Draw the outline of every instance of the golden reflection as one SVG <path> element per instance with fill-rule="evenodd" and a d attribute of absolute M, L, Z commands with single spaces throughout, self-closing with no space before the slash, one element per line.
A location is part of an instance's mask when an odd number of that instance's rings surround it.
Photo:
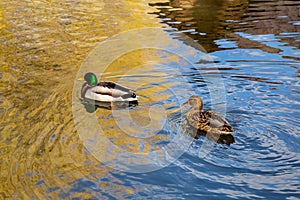
<path fill-rule="evenodd" d="M 6 27 L 5 23 L 3 23 L 4 13 L 3 15 L 3 10 L 4 10 L 2 5 L 1 4 L 0 11 L 0 30 L 2 33 L 2 29 Z"/>
<path fill-rule="evenodd" d="M 1 126 L 0 149 L 1 169 L 0 198 L 32 199 L 31 198 L 43 199 L 48 197 L 56 199 L 62 197 L 73 198 L 77 197 L 88 198 L 98 196 L 94 193 L 70 192 L 72 188 L 71 183 L 84 177 L 97 183 L 100 177 L 105 176 L 110 169 L 104 166 L 99 167 L 99 161 L 86 151 L 76 132 L 73 121 L 71 108 L 73 83 L 78 69 L 90 50 L 106 38 L 123 31 L 146 26 L 157 26 L 158 22 L 146 15 L 148 7 L 143 1 L 128 2 L 91 0 L 63 1 L 11 1 L 5 0 L 1 3 L 0 18 L 1 38 L 0 59 L 0 108 Z M 115 193 L 114 188 L 122 193 L 133 193 L 132 188 L 121 185 L 108 185 L 104 190 L 114 197 L 120 199 L 120 193 Z"/>
<path fill-rule="evenodd" d="M 155 49 L 143 49 L 141 50 L 131 51 L 130 53 L 122 55 L 121 57 L 115 59 L 113 63 L 108 67 L 106 69 L 101 78 L 105 80 L 106 79 L 112 80 L 118 82 L 125 77 L 129 76 L 137 76 L 144 75 L 142 78 L 130 85 L 130 81 L 127 85 L 132 88 L 137 88 L 137 93 L 140 98 L 140 103 L 137 108 L 129 110 L 130 116 L 136 125 L 143 127 L 147 127 L 152 122 L 161 120 L 162 117 L 160 112 L 155 115 L 153 111 L 150 119 L 149 113 L 150 105 L 153 103 L 160 102 L 164 99 L 167 99 L 174 94 L 161 93 L 162 91 L 172 87 L 176 83 L 164 83 L 163 86 L 155 86 L 143 88 L 145 86 L 155 83 L 161 83 L 168 75 L 155 67 L 155 63 L 165 64 L 168 65 L 170 61 L 178 62 L 178 57 L 163 51 Z M 122 146 L 124 150 L 142 153 L 146 153 L 153 149 L 157 149 L 160 147 L 156 143 L 164 141 L 168 142 L 168 137 L 165 135 L 158 134 L 150 138 L 145 139 L 128 135 L 123 131 L 119 127 L 116 123 L 114 117 L 111 117 L 112 114 L 110 110 L 98 109 L 96 113 L 100 127 L 112 142 L 118 146 Z M 129 127 L 125 129 L 130 133 L 135 131 Z M 167 110 L 168 104 L 164 105 L 164 110 Z M 151 76 L 144 76 L 149 73 L 151 71 Z M 141 141 L 143 143 L 143 147 L 141 150 Z M 111 75 L 115 73 L 115 77 Z"/>

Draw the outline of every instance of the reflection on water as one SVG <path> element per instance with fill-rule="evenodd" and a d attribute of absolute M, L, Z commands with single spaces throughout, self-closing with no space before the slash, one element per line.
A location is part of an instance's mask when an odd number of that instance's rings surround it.
<path fill-rule="evenodd" d="M 0 136 L 1 141 L 0 150 L 1 164 L 0 199 L 6 199 L 10 197 L 25 199 L 36 198 L 40 199 L 51 198 L 88 198 L 98 195 L 89 193 L 89 189 L 77 189 L 76 185 L 84 183 L 89 186 L 99 177 L 104 177 L 110 169 L 104 166 L 99 167 L 99 161 L 86 151 L 75 129 L 72 114 L 72 92 L 74 80 L 78 69 L 90 50 L 104 39 L 121 31 L 129 30 L 133 27 L 153 26 L 156 22 L 146 17 L 140 18 L 147 6 L 138 2 L 134 3 L 123 1 L 88 1 L 84 0 L 66 1 L 9 1 L 3 0 L 0 5 L 0 38 L 1 42 L 0 55 L 0 113 L 1 117 Z M 98 188 L 119 199 L 126 194 L 132 194 L 132 187 L 123 185 L 117 182 L 107 181 L 102 181 Z"/>
<path fill-rule="evenodd" d="M 299 196 L 300 153 L 299 148 L 299 120 L 300 78 L 299 46 L 300 32 L 299 1 L 261 1 L 231 0 L 213 1 L 209 0 L 142 1 L 100 1 L 96 0 L 52 1 L 11 1 L 3 0 L 0 9 L 0 117 L 1 121 L 0 132 L 0 198 L 31 199 L 59 198 L 98 199 L 122 199 L 133 198 L 142 199 L 148 196 L 154 196 L 158 198 L 187 198 L 191 199 L 206 198 L 222 199 L 231 198 L 265 198 L 292 199 Z M 204 98 L 205 107 L 213 107 L 210 94 L 205 85 L 209 83 L 198 73 L 208 76 L 220 73 L 226 89 L 227 111 L 226 117 L 236 131 L 236 143 L 229 147 L 218 145 L 205 157 L 199 155 L 199 148 L 205 148 L 205 139 L 193 142 L 189 150 L 170 166 L 150 173 L 136 174 L 119 172 L 102 164 L 86 150 L 76 131 L 72 115 L 72 92 L 74 80 L 81 64 L 90 51 L 100 42 L 113 35 L 134 28 L 159 25 L 185 45 L 197 49 L 191 42 L 183 38 L 177 37 L 177 32 L 182 32 L 203 46 L 214 60 L 201 59 L 194 62 L 194 67 L 187 66 L 182 74 L 192 86 L 193 90 Z M 171 94 L 158 95 L 164 87 L 170 88 L 174 85 L 173 76 L 161 76 L 171 72 L 177 61 L 173 59 L 174 63 L 159 66 L 159 71 L 152 65 L 142 68 L 138 73 L 129 75 L 127 80 L 144 80 L 150 84 L 154 80 L 160 83 L 159 87 L 149 84 L 140 89 L 144 105 L 159 102 L 171 111 L 176 107 Z M 160 141 L 167 141 L 169 137 L 157 136 L 151 141 L 158 146 L 141 145 L 138 139 L 126 140 L 124 134 L 112 131 L 107 133 L 114 143 L 134 151 L 148 152 L 150 148 L 161 147 Z M 111 79 L 119 78 L 124 74 L 120 66 L 139 66 L 138 59 L 120 57 L 105 74 Z M 100 123 L 108 127 L 114 123 L 110 117 L 110 110 L 98 109 L 96 113 Z M 141 127 L 150 118 L 146 114 L 133 120 L 141 119 Z M 147 110 L 147 106 L 140 105 L 136 108 Z M 178 51 L 178 55 L 190 53 Z M 169 100 L 161 102 L 161 98 Z M 212 84 L 220 81 L 215 79 Z"/>
<path fill-rule="evenodd" d="M 279 37 L 278 40 L 291 46 L 299 47 L 299 34 L 300 30 L 299 21 L 299 1 L 258 1 L 238 0 L 231 1 L 223 0 L 219 1 L 205 0 L 193 0 L 189 1 L 175 0 L 169 2 L 159 3 L 151 3 L 148 5 L 155 7 L 158 11 L 154 12 L 162 22 L 166 24 L 165 29 L 168 31 L 178 30 L 187 34 L 192 38 L 196 40 L 209 52 L 222 49 L 234 48 L 237 46 L 240 48 L 254 48 L 273 53 L 279 53 L 281 49 L 242 37 L 237 33 L 241 32 L 245 34 L 257 35 L 266 34 L 273 34 Z M 216 40 L 224 40 L 235 41 L 235 45 L 226 44 L 221 46 Z"/>
<path fill-rule="evenodd" d="M 73 93 L 73 101 L 74 119 L 78 133 L 89 151 L 96 157 L 104 163 L 115 169 L 123 170 L 127 172 L 139 173 L 153 171 L 168 165 L 175 159 L 182 155 L 193 139 L 180 132 L 181 112 L 181 104 L 191 95 L 195 93 L 183 73 L 192 68 L 191 63 L 187 61 L 187 57 L 174 53 L 180 51 L 188 52 L 195 60 L 206 55 L 203 53 L 193 54 L 194 50 L 177 41 L 172 40 L 169 35 L 159 28 L 146 28 L 125 32 L 117 35 L 96 47 L 87 58 L 78 72 Z M 131 109 L 106 111 L 97 109 L 97 117 L 88 114 L 79 101 L 80 89 L 83 83 L 82 78 L 87 71 L 93 71 L 103 80 L 109 79 L 135 90 L 139 100 L 139 105 Z M 133 42 L 128 43 L 129 38 L 136 38 Z M 118 41 L 117 46 L 114 41 Z"/>

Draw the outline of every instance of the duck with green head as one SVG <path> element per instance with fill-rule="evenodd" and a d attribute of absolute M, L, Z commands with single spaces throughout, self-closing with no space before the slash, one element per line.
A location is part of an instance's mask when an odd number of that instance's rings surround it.
<path fill-rule="evenodd" d="M 132 89 L 122 86 L 114 82 L 108 81 L 102 81 L 98 82 L 97 77 L 94 73 L 90 72 L 89 72 L 85 74 L 84 79 L 86 81 L 82 86 L 81 93 L 81 97 L 85 99 L 93 100 L 97 102 L 136 102 L 139 100 L 138 99 L 135 93 Z"/>

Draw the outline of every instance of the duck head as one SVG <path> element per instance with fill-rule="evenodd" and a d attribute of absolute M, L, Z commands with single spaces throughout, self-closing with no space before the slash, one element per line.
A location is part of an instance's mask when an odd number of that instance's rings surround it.
<path fill-rule="evenodd" d="M 203 106 L 203 104 L 202 100 L 199 96 L 195 95 L 191 96 L 187 102 L 183 104 L 183 106 L 188 105 L 190 105 L 192 108 L 202 110 Z"/>
<path fill-rule="evenodd" d="M 84 79 L 88 84 L 90 86 L 96 86 L 98 83 L 97 77 L 94 73 L 90 72 L 89 72 L 85 74 Z"/>

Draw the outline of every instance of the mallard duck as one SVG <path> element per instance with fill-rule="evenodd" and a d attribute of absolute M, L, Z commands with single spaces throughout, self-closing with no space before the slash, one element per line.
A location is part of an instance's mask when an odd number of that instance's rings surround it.
<path fill-rule="evenodd" d="M 215 112 L 210 110 L 203 110 L 203 102 L 201 98 L 198 96 L 195 95 L 191 96 L 187 102 L 182 105 L 190 105 L 191 107 L 188 111 L 186 115 L 186 118 L 188 123 L 192 128 L 196 129 L 196 136 L 194 133 L 194 138 L 198 138 L 198 135 L 202 135 L 214 140 L 220 143 L 223 143 L 230 144 L 234 142 L 234 139 L 232 135 L 234 132 L 231 125 L 224 119 Z"/>
<path fill-rule="evenodd" d="M 90 100 L 97 102 L 102 102 L 106 103 L 113 102 L 135 102 L 139 101 L 135 93 L 132 89 L 125 87 L 113 82 L 109 81 L 102 81 L 98 82 L 96 75 L 90 72 L 85 74 L 84 79 L 86 81 L 82 86 L 81 93 L 81 97 L 85 99 Z"/>

